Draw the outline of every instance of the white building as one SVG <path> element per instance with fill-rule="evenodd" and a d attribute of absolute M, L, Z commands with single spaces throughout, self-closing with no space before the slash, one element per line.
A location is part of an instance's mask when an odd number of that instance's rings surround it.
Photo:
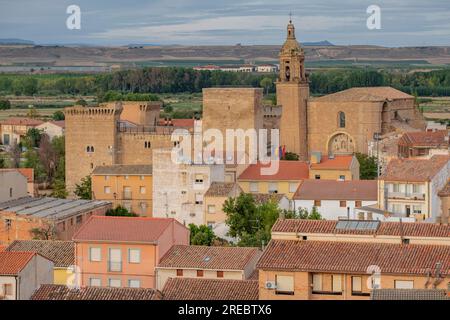
<path fill-rule="evenodd" d="M 224 165 L 210 164 L 174 163 L 171 158 L 171 149 L 158 149 L 153 151 L 153 217 L 163 217 L 174 218 L 185 225 L 194 224 L 200 225 L 204 224 L 204 195 L 213 181 L 224 182 L 225 178 L 225 169 Z"/>
<path fill-rule="evenodd" d="M 266 64 L 262 65 L 260 65 L 256 67 L 256 71 L 260 73 L 274 73 L 278 71 L 278 69 L 276 65 Z"/>
<path fill-rule="evenodd" d="M 43 131 L 43 133 L 47 134 L 51 140 L 55 137 L 63 136 L 64 135 L 65 125 L 65 121 L 50 121 L 42 124 L 36 127 L 38 129 Z"/>
<path fill-rule="evenodd" d="M 377 182 L 373 180 L 355 180 L 347 181 L 325 180 L 314 180 L 303 180 L 293 198 L 295 211 L 301 208 L 307 209 L 310 213 L 314 206 L 325 220 L 336 220 L 340 218 L 346 218 L 355 219 L 362 218 L 357 215 L 355 208 L 377 204 Z"/>
<path fill-rule="evenodd" d="M 34 252 L 13 252 L 5 251 L 0 253 L 0 300 L 28 300 L 37 289 L 43 284 L 52 284 L 54 272 L 53 271 L 54 263 L 50 260 Z"/>

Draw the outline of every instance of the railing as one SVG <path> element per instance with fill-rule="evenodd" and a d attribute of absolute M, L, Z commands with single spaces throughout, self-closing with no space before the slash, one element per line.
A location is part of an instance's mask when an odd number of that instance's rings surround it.
<path fill-rule="evenodd" d="M 121 272 L 122 270 L 122 262 L 118 262 L 108 261 L 108 271 L 113 272 Z"/>
<path fill-rule="evenodd" d="M 424 200 L 425 198 L 425 194 L 423 193 L 411 193 L 393 192 L 389 192 L 388 194 L 388 198 L 395 199 L 404 199 L 406 198 L 411 199 Z"/>
<path fill-rule="evenodd" d="M 170 135 L 177 129 L 191 129 L 190 127 L 186 127 L 164 126 L 145 126 L 139 125 L 141 126 L 131 127 L 122 125 L 118 125 L 117 128 L 118 132 L 123 133 L 137 133 L 135 134 L 144 133 L 149 134 L 166 135 Z"/>

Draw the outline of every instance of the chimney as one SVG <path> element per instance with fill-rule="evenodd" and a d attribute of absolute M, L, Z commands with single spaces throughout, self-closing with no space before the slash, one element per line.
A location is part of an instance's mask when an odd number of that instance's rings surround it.
<path fill-rule="evenodd" d="M 321 161 L 321 152 L 316 151 L 312 151 L 314 152 L 311 152 L 311 155 L 310 160 L 311 164 L 319 164 Z"/>

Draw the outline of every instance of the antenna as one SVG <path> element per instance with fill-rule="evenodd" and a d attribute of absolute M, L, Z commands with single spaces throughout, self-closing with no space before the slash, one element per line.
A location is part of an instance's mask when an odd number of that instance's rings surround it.
<path fill-rule="evenodd" d="M 292 12 L 290 12 L 289 14 L 290 20 L 289 18 L 289 23 L 292 23 Z"/>

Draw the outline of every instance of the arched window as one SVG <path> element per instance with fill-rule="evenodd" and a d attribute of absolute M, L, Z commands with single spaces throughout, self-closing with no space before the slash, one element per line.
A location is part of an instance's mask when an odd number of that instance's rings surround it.
<path fill-rule="evenodd" d="M 285 76 L 287 81 L 291 80 L 290 79 L 290 67 L 288 66 L 286 66 L 285 71 Z"/>
<path fill-rule="evenodd" d="M 95 147 L 91 146 L 91 152 L 94 152 L 94 148 Z"/>
<path fill-rule="evenodd" d="M 86 151 L 89 152 L 90 152 L 90 146 L 87 146 Z"/>
<path fill-rule="evenodd" d="M 339 112 L 338 115 L 338 120 L 339 128 L 345 128 L 346 124 L 346 122 L 345 113 L 343 112 Z"/>

